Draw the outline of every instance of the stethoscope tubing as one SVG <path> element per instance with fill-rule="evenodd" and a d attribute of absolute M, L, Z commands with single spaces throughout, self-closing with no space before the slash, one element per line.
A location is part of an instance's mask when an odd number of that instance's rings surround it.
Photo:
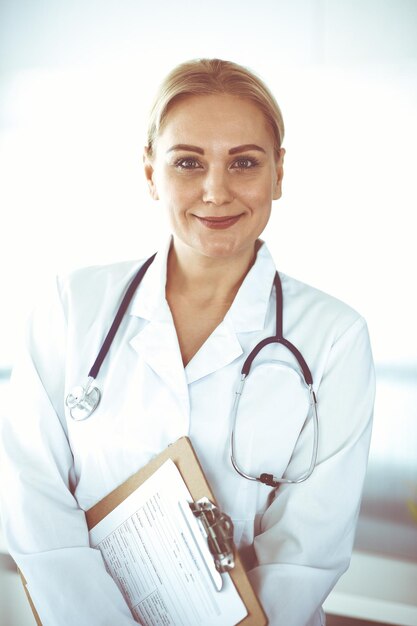
<path fill-rule="evenodd" d="M 150 265 L 151 265 L 156 255 L 156 253 L 146 260 L 134 277 L 125 293 L 112 324 L 106 336 L 94 363 L 89 372 L 88 377 L 92 379 L 96 379 L 100 370 L 102 364 L 107 355 L 119 327 L 123 318 L 137 289 Z"/>
<path fill-rule="evenodd" d="M 230 456 L 232 465 L 238 474 L 251 481 L 257 481 L 272 487 L 276 488 L 281 484 L 297 484 L 305 481 L 310 477 L 316 465 L 318 449 L 319 427 L 316 396 L 313 387 L 313 378 L 310 370 L 300 351 L 289 341 L 283 335 L 283 299 L 282 286 L 278 271 L 274 277 L 274 284 L 276 295 L 276 334 L 260 341 L 251 351 L 245 360 L 241 372 L 241 378 L 235 394 L 231 417 L 232 425 L 230 441 Z M 246 378 L 249 374 L 253 361 L 262 349 L 272 343 L 279 343 L 289 350 L 294 356 L 302 371 L 303 381 L 309 390 L 314 432 L 311 462 L 308 471 L 297 479 L 283 478 L 279 479 L 270 474 L 263 473 L 258 477 L 246 473 L 237 463 L 235 449 L 235 429 L 237 421 L 237 413 Z M 130 283 L 119 306 L 114 319 L 90 371 L 85 385 L 76 388 L 67 395 L 66 402 L 72 418 L 77 421 L 85 420 L 96 410 L 101 398 L 101 392 L 94 384 L 104 360 L 109 352 L 111 345 L 135 293 L 145 274 L 155 257 L 156 253 L 149 257 L 137 272 Z"/>
<path fill-rule="evenodd" d="M 250 475 L 243 470 L 239 465 L 236 459 L 235 442 L 235 435 L 237 420 L 238 409 L 244 386 L 247 376 L 242 373 L 240 381 L 236 390 L 232 409 L 231 418 L 232 425 L 230 439 L 230 459 L 233 467 L 237 473 L 247 480 L 259 482 L 271 487 L 276 488 L 283 484 L 298 484 L 306 481 L 312 474 L 317 462 L 318 451 L 319 425 L 317 407 L 317 399 L 312 384 L 308 384 L 304 381 L 309 391 L 311 408 L 305 422 L 307 424 L 311 411 L 313 422 L 313 439 L 312 454 L 309 468 L 306 472 L 296 479 L 286 478 L 277 478 L 271 474 L 263 473 L 259 476 Z"/>
<path fill-rule="evenodd" d="M 279 343 L 286 347 L 293 354 L 302 370 L 305 381 L 307 385 L 313 385 L 313 380 L 311 372 L 304 358 L 301 353 L 293 344 L 283 337 L 283 294 L 281 280 L 277 271 L 274 278 L 274 283 L 276 295 L 276 334 L 259 342 L 251 351 L 247 357 L 242 368 L 241 375 L 248 376 L 252 363 L 261 350 L 268 345 L 274 343 Z"/>

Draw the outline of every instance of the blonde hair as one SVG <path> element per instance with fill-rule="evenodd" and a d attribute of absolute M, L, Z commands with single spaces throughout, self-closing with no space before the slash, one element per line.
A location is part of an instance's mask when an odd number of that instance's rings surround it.
<path fill-rule="evenodd" d="M 195 59 L 183 63 L 174 68 L 166 77 L 160 86 L 150 112 L 148 130 L 148 155 L 152 156 L 156 140 L 163 128 L 170 107 L 178 100 L 188 96 L 214 94 L 221 93 L 235 95 L 252 101 L 261 111 L 270 125 L 274 138 L 274 146 L 278 156 L 284 135 L 284 124 L 280 109 L 274 97 L 262 80 L 246 68 L 233 62 L 217 59 Z"/>

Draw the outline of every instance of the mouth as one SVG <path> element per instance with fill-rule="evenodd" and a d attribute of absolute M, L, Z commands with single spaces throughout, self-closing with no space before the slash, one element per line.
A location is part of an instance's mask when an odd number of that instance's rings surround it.
<path fill-rule="evenodd" d="M 199 222 L 209 229 L 226 229 L 234 225 L 242 216 L 242 214 L 232 216 L 211 216 L 205 217 L 195 216 Z"/>

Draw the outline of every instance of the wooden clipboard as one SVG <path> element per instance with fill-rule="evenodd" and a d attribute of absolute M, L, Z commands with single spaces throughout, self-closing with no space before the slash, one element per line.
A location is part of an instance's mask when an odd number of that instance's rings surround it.
<path fill-rule="evenodd" d="M 217 503 L 206 479 L 196 454 L 188 437 L 182 437 L 154 458 L 145 466 L 93 507 L 87 511 L 86 516 L 89 529 L 91 529 L 157 470 L 166 460 L 171 459 L 180 471 L 182 477 L 194 500 L 207 496 L 212 502 Z M 269 622 L 256 596 L 237 553 L 236 552 L 235 567 L 230 571 L 230 575 L 239 594 L 246 607 L 248 614 L 239 624 L 239 626 L 266 626 Z"/>
<path fill-rule="evenodd" d="M 154 458 L 146 465 L 86 512 L 86 518 L 89 531 L 117 506 L 121 503 L 155 472 L 166 461 L 170 458 L 174 462 L 194 500 L 207 496 L 215 504 L 215 498 L 206 479 L 196 454 L 188 437 L 182 437 Z M 238 554 L 236 551 L 235 560 L 235 567 L 230 571 L 230 575 L 237 590 L 246 607 L 248 614 L 239 624 L 239 626 L 267 626 L 268 620 L 247 576 Z M 21 572 L 22 581 L 38 626 L 42 626 L 41 622 L 28 592 L 23 576 Z"/>

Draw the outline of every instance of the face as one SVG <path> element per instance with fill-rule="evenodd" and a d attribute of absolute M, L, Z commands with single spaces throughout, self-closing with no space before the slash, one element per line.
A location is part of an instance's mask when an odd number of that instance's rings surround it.
<path fill-rule="evenodd" d="M 212 258 L 229 258 L 253 255 L 256 240 L 264 229 L 270 216 L 272 200 L 281 197 L 284 149 L 276 157 L 272 132 L 262 112 L 250 101 L 232 95 L 217 94 L 213 95 L 191 96 L 174 104 L 168 113 L 162 131 L 158 137 L 152 158 L 144 156 L 145 172 L 152 197 L 163 202 L 168 212 L 174 237 L 174 247 Z"/>

